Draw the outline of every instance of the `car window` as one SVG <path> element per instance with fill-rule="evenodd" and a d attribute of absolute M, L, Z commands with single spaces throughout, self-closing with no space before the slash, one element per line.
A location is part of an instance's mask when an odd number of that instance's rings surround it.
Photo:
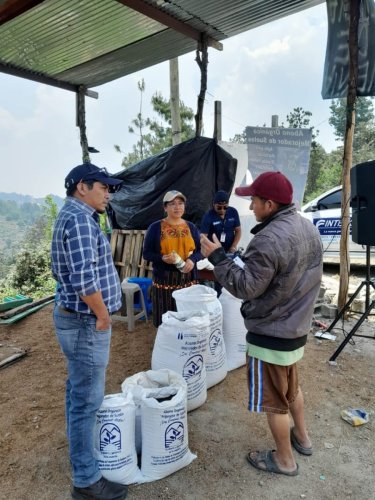
<path fill-rule="evenodd" d="M 319 210 L 330 209 L 341 208 L 341 190 L 338 190 L 320 199 L 317 205 L 317 206 Z"/>

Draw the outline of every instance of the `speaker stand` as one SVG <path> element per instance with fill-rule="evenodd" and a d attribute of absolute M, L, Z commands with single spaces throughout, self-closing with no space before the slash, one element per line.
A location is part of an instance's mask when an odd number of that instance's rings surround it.
<path fill-rule="evenodd" d="M 363 335 L 356 334 L 357 331 L 368 316 L 375 305 L 375 299 L 370 304 L 370 286 L 375 290 L 375 283 L 370 276 L 370 246 L 366 244 L 366 279 L 360 284 L 355 292 L 344 306 L 330 326 L 328 328 L 325 333 L 329 333 L 343 316 L 350 307 L 352 303 L 359 294 L 363 287 L 366 287 L 366 294 L 365 311 L 358 320 L 354 326 L 334 353 L 330 358 L 329 361 L 335 361 L 338 356 L 347 344 L 352 338 L 354 336 L 372 339 L 375 339 L 375 336 L 371 337 Z"/>

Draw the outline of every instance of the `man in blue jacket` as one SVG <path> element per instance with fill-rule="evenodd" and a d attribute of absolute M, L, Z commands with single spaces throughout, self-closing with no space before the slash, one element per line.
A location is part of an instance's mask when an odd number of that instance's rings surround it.
<path fill-rule="evenodd" d="M 241 226 L 238 211 L 233 207 L 229 206 L 229 194 L 225 191 L 219 190 L 214 197 L 211 209 L 206 212 L 202 219 L 200 228 L 200 232 L 208 237 L 212 241 L 213 234 L 215 234 L 220 242 L 226 253 L 233 253 L 237 250 L 237 246 L 241 237 Z"/>
<path fill-rule="evenodd" d="M 207 236 L 210 241 L 213 241 L 213 235 L 215 235 L 226 253 L 233 253 L 237 251 L 237 246 L 241 238 L 241 228 L 239 215 L 237 210 L 233 207 L 229 206 L 229 194 L 223 190 L 218 190 L 214 197 L 211 209 L 206 212 L 202 219 L 200 230 L 203 235 Z M 214 287 L 219 297 L 223 287 L 215 280 Z"/>

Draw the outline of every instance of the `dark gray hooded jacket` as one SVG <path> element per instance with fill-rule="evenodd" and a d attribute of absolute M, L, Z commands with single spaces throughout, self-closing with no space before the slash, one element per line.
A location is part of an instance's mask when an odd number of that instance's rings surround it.
<path fill-rule="evenodd" d="M 319 232 L 312 223 L 299 215 L 292 204 L 279 211 L 266 221 L 254 227 L 252 231 L 254 235 L 242 258 L 245 264 L 244 270 L 240 268 L 219 249 L 215 250 L 208 259 L 215 265 L 214 272 L 216 279 L 231 293 L 244 301 L 241 310 L 248 332 L 247 339 L 250 343 L 273 349 L 289 351 L 304 345 L 310 328 L 315 302 L 319 292 L 322 274 L 322 246 Z"/>

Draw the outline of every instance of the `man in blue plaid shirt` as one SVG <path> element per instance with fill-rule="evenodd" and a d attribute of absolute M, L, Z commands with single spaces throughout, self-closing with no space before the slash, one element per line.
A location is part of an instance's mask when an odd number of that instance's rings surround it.
<path fill-rule="evenodd" d="M 68 376 L 66 383 L 66 414 L 70 459 L 73 472 L 73 482 L 72 497 L 76 499 L 120 500 L 126 497 L 128 487 L 107 480 L 103 478 L 94 454 L 94 433 L 96 414 L 104 397 L 105 373 L 109 358 L 111 331 L 111 323 L 110 314 L 121 308 L 121 288 L 119 278 L 112 257 L 109 243 L 99 226 L 99 214 L 104 213 L 109 201 L 111 192 L 115 192 L 123 181 L 111 177 L 106 170 L 91 164 L 83 164 L 72 169 L 65 179 L 67 198 L 63 207 L 59 213 L 54 228 L 51 251 L 53 275 L 58 282 L 54 320 L 57 338 L 67 361 Z"/>

